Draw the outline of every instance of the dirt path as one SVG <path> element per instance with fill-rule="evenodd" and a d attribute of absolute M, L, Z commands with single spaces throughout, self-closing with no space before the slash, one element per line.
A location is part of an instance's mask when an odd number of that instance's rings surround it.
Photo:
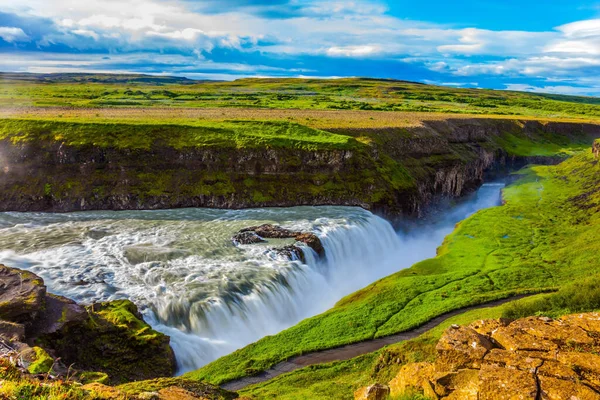
<path fill-rule="evenodd" d="M 311 365 L 347 360 L 352 358 L 378 350 L 388 345 L 416 338 L 427 331 L 437 326 L 446 320 L 450 318 L 470 310 L 495 307 L 530 295 L 519 295 L 503 299 L 455 310 L 436 317 L 419 327 L 411 330 L 389 336 L 365 341 L 321 351 L 314 352 L 299 356 L 293 357 L 286 361 L 280 362 L 269 369 L 256 375 L 242 378 L 222 384 L 221 387 L 226 390 L 235 391 L 241 390 L 247 386 L 267 381 L 280 375 L 289 372 Z"/>

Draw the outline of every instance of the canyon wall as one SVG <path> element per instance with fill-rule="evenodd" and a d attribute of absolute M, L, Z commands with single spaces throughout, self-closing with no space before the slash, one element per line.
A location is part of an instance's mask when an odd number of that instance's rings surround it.
<path fill-rule="evenodd" d="M 496 119 L 450 119 L 443 121 L 428 121 L 417 127 L 407 128 L 341 130 L 332 132 L 369 139 L 368 143 L 349 149 L 302 150 L 282 147 L 240 148 L 209 146 L 176 149 L 157 142 L 148 149 L 136 149 L 67 145 L 58 140 L 34 139 L 15 141 L 10 136 L 0 142 L 0 211 L 56 211 L 148 209 L 191 207 L 237 208 L 308 205 L 337 205 L 360 206 L 388 216 L 419 216 L 440 197 L 457 198 L 475 189 L 486 179 L 530 163 L 554 163 L 561 159 L 557 149 L 577 143 L 588 145 L 600 136 L 600 125 Z"/>

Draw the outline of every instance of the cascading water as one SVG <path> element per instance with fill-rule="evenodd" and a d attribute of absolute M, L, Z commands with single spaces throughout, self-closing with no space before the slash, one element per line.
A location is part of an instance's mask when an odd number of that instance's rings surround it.
<path fill-rule="evenodd" d="M 194 369 L 263 337 L 280 331 L 304 319 L 326 310 L 342 297 L 380 278 L 434 255 L 436 248 L 455 223 L 476 210 L 498 204 L 501 185 L 484 185 L 474 200 L 454 208 L 444 219 L 421 226 L 409 234 L 398 235 L 388 222 L 362 209 L 349 207 L 300 207 L 283 209 L 225 210 L 195 209 L 113 212 L 106 211 L 59 214 L 31 213 L 0 213 L 0 250 L 0 263 L 33 271 L 44 278 L 51 291 L 84 303 L 129 298 L 138 305 L 154 328 L 169 335 L 181 372 Z M 288 260 L 269 250 L 293 242 L 289 240 L 271 240 L 267 243 L 234 247 L 229 238 L 241 228 L 262 223 L 275 223 L 294 230 L 315 232 L 321 239 L 327 256 L 320 260 L 309 247 L 303 248 L 306 261 Z"/>

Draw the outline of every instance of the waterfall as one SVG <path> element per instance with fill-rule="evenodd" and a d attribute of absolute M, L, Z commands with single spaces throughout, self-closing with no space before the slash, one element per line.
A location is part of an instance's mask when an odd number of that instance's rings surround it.
<path fill-rule="evenodd" d="M 342 297 L 362 287 L 365 283 L 386 275 L 397 265 L 393 265 L 394 253 L 400 249 L 401 241 L 391 225 L 380 217 L 366 212 L 346 225 L 328 224 L 327 220 L 316 220 L 318 227 L 315 231 L 321 238 L 326 256 L 320 260 L 311 248 L 303 247 L 305 263 L 295 260 L 289 269 L 284 270 L 275 282 L 268 282 L 244 295 L 230 296 L 227 300 L 215 299 L 208 304 L 166 302 L 158 306 L 157 310 L 149 315 L 155 328 L 171 336 L 171 342 L 177 356 L 180 372 L 196 369 L 215 359 L 253 342 L 265 336 L 274 334 L 295 324 L 303 319 L 325 311 Z M 164 322 L 173 317 L 175 308 L 179 309 L 179 318 L 188 320 L 177 323 L 185 330 L 175 330 Z"/>
<path fill-rule="evenodd" d="M 95 302 L 126 298 L 136 303 L 149 323 L 156 329 L 170 336 L 180 373 L 195 369 L 267 335 L 271 335 L 330 308 L 341 298 L 381 278 L 435 255 L 436 249 L 457 222 L 480 209 L 499 204 L 502 184 L 489 184 L 482 187 L 473 197 L 438 214 L 433 220 L 414 226 L 411 231 L 398 234 L 387 221 L 363 209 L 352 207 L 305 207 L 239 210 L 191 209 L 117 212 L 101 211 L 57 214 L 45 213 L 0 213 L 0 264 L 30 270 L 44 278 L 49 291 L 88 304 Z M 309 247 L 303 247 L 304 261 L 286 259 L 271 249 L 291 244 L 293 240 L 271 239 L 265 244 L 233 246 L 231 236 L 240 228 L 271 222 L 296 231 L 310 231 L 320 236 L 326 255 L 320 258 Z"/>

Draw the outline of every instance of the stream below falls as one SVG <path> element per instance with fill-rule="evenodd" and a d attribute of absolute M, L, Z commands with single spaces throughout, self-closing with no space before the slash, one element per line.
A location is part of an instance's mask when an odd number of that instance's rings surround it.
<path fill-rule="evenodd" d="M 435 256 L 436 249 L 458 221 L 481 209 L 500 204 L 501 183 L 484 184 L 474 195 L 440 213 L 430 220 L 397 233 L 389 222 L 361 208 L 328 206 L 237 210 L 189 209 L 147 211 L 100 211 L 65 213 L 0 213 L 0 263 L 13 267 L 29 270 L 43 277 L 50 292 L 66 296 L 84 304 L 126 298 L 137 304 L 146 319 L 155 329 L 171 336 L 171 343 L 177 358 L 179 373 L 195 369 L 267 335 L 271 335 L 330 308 L 341 298 L 379 279 L 427 258 Z M 320 258 L 308 247 L 303 247 L 306 263 L 287 259 L 270 249 L 293 243 L 293 239 L 270 239 L 268 243 L 234 246 L 230 237 L 240 229 L 265 223 L 274 223 L 293 230 L 314 232 L 321 238 L 327 256 Z"/>

